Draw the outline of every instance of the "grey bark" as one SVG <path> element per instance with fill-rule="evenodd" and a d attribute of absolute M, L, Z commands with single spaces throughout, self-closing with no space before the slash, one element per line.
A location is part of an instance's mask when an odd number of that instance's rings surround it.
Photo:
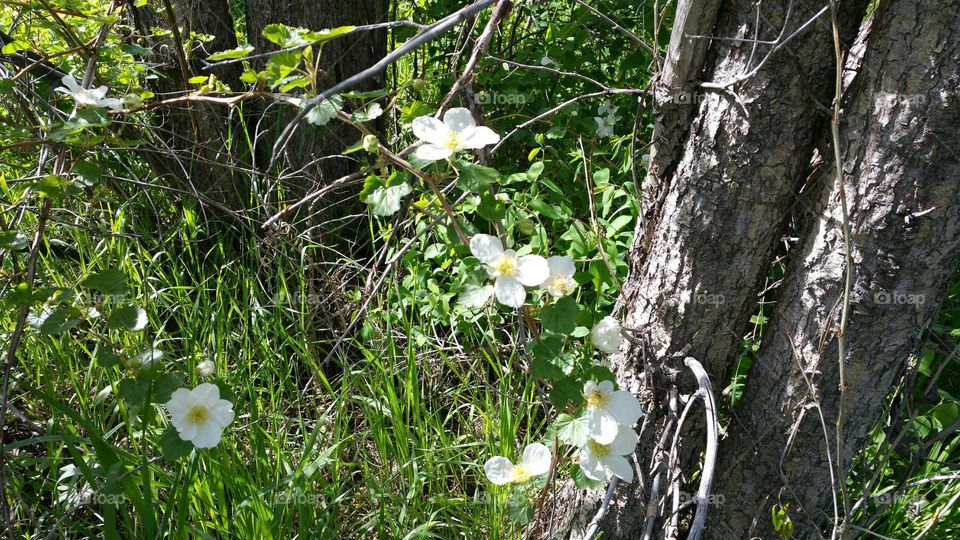
<path fill-rule="evenodd" d="M 688 126 L 682 111 L 668 110 L 658 116 L 657 138 L 653 142 L 661 153 L 646 182 L 645 234 L 638 234 L 630 260 L 631 273 L 622 295 L 625 325 L 636 330 L 636 340 L 610 359 L 622 387 L 643 395 L 652 408 L 636 455 L 641 470 L 648 470 L 657 440 L 661 439 L 671 390 L 679 383 L 686 391 L 695 388 L 692 379 L 680 381 L 683 357 L 692 356 L 702 362 L 717 387 L 722 389 L 748 321 L 756 306 L 756 295 L 769 267 L 800 185 L 804 182 L 827 104 L 832 96 L 833 59 L 829 17 L 812 23 L 751 77 L 731 86 L 732 93 L 705 92 L 696 85 L 686 84 L 693 112 Z M 715 24 L 693 24 L 701 33 L 729 38 L 772 40 L 795 33 L 823 7 L 814 3 L 763 4 L 759 19 L 753 3 L 722 2 Z M 727 40 L 713 42 L 700 69 L 687 65 L 670 83 L 698 78 L 721 85 L 753 70 L 766 53 L 762 46 Z M 616 538 L 638 537 L 644 530 L 647 485 L 637 482 L 619 487 L 616 500 L 601 522 L 600 530 Z M 558 529 L 578 539 L 597 508 L 599 493 L 565 494 L 561 504 L 569 509 Z M 841 4 L 838 17 L 843 43 L 852 41 L 867 6 L 863 0 Z M 677 10 L 710 15 L 710 2 L 699 0 Z M 700 54 L 686 46 L 671 47 L 671 55 Z M 673 88 L 657 88 L 658 94 L 669 96 Z M 688 452 L 682 465 L 693 467 Z M 704 437 L 694 433 L 695 447 Z"/>
<path fill-rule="evenodd" d="M 267 24 L 278 23 L 315 30 L 350 25 L 357 26 L 385 22 L 388 4 L 387 0 L 246 0 L 246 22 L 249 39 L 259 52 L 273 50 L 277 47 L 262 37 L 262 31 Z M 326 184 L 355 170 L 355 164 L 351 158 L 340 154 L 359 140 L 359 132 L 348 126 L 333 123 L 324 128 L 308 125 L 300 126 L 284 153 L 286 167 L 282 177 L 296 194 Z M 317 84 L 321 90 L 347 78 L 371 66 L 386 54 L 386 31 L 363 31 L 349 38 L 332 41 L 323 46 L 320 66 L 322 74 Z M 288 112 L 281 112 L 275 107 L 267 106 L 256 123 L 258 164 L 263 165 L 269 163 L 274 139 L 293 116 Z M 361 90 L 370 90 L 383 87 L 383 78 L 372 78 Z"/>
<path fill-rule="evenodd" d="M 847 92 L 840 135 L 845 184 L 850 203 L 854 273 L 845 362 L 848 392 L 841 460 L 844 472 L 882 411 L 887 394 L 923 341 L 923 332 L 937 312 L 939 301 L 960 257 L 960 161 L 957 128 L 960 123 L 960 11 L 954 0 L 897 1 L 880 3 L 862 63 Z M 810 210 L 817 218 L 787 272 L 787 282 L 765 337 L 728 439 L 722 444 L 717 489 L 726 503 L 713 509 L 711 538 L 772 537 L 770 506 L 790 503 L 790 515 L 796 527 L 795 538 L 815 538 L 834 521 L 827 451 L 835 452 L 834 426 L 839 404 L 837 331 L 843 286 L 844 258 L 835 166 L 826 163 L 820 170 L 820 187 Z M 816 410 L 797 363 L 813 381 L 831 438 L 827 445 Z"/>

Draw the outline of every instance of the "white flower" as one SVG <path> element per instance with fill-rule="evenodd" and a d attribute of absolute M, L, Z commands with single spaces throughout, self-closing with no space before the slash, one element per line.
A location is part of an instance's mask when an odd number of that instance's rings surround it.
<path fill-rule="evenodd" d="M 608 444 L 601 444 L 594 440 L 590 440 L 580 451 L 579 464 L 585 476 L 594 480 L 605 481 L 613 474 L 626 482 L 631 482 L 633 478 L 633 469 L 625 456 L 632 454 L 636 447 L 638 436 L 633 430 L 624 428 L 620 430 L 615 439 Z"/>
<path fill-rule="evenodd" d="M 598 116 L 593 118 L 597 124 L 597 136 L 601 138 L 607 137 L 613 135 L 615 126 L 619 119 L 616 114 L 619 107 L 610 105 L 612 104 L 606 99 L 598 108 Z"/>
<path fill-rule="evenodd" d="M 499 142 L 500 136 L 487 127 L 477 125 L 469 110 L 465 108 L 452 108 L 444 114 L 443 122 L 430 116 L 422 116 L 413 120 L 412 127 L 414 135 L 425 142 L 416 149 L 416 157 L 422 160 L 429 161 L 443 160 L 464 149 L 477 149 Z"/>
<path fill-rule="evenodd" d="M 73 76 L 67 75 L 62 78 L 62 82 L 66 87 L 56 87 L 56 91 L 69 95 L 73 98 L 78 105 L 82 105 L 94 107 L 104 107 L 115 110 L 123 110 L 123 102 L 119 99 L 105 97 L 108 90 L 106 86 L 101 86 L 95 89 L 87 89 L 82 87 Z"/>
<path fill-rule="evenodd" d="M 222 430 L 234 420 L 234 413 L 231 402 L 219 398 L 219 390 L 216 385 L 209 383 L 202 383 L 192 390 L 185 388 L 180 388 L 173 392 L 170 399 L 165 406 L 171 417 L 171 422 L 181 439 L 192 442 L 196 448 L 212 448 L 220 442 Z"/>
<path fill-rule="evenodd" d="M 197 365 L 195 369 L 196 373 L 201 377 L 207 377 L 214 373 L 215 365 L 213 361 L 209 360 L 205 360 Z"/>
<path fill-rule="evenodd" d="M 614 317 L 606 316 L 591 329 L 590 335 L 591 341 L 597 348 L 606 353 L 614 353 L 618 352 L 623 340 L 620 323 Z"/>
<path fill-rule="evenodd" d="M 549 270 L 549 276 L 543 285 L 549 294 L 556 298 L 560 298 L 568 295 L 576 289 L 577 284 L 573 277 L 575 270 L 574 262 L 572 258 L 568 256 L 552 256 L 547 259 Z"/>
<path fill-rule="evenodd" d="M 471 238 L 470 245 L 471 253 L 486 265 L 487 272 L 490 277 L 495 279 L 494 292 L 498 301 L 505 305 L 518 308 L 524 304 L 526 293 L 524 286 L 533 287 L 541 285 L 549 277 L 549 265 L 543 257 L 535 255 L 529 255 L 518 257 L 514 250 L 505 250 L 500 240 L 496 237 L 484 234 L 477 234 Z"/>
<path fill-rule="evenodd" d="M 619 432 L 632 426 L 643 414 L 640 403 L 632 393 L 624 390 L 614 391 L 614 386 L 611 381 L 605 380 L 598 383 L 592 380 L 585 383 L 583 392 L 586 408 L 584 415 L 587 421 L 587 428 L 589 436 L 601 444 L 610 444 L 616 437 Z"/>
<path fill-rule="evenodd" d="M 538 443 L 533 443 L 525 447 L 520 464 L 514 465 L 508 458 L 501 456 L 492 457 L 484 464 L 484 470 L 489 481 L 496 485 L 502 485 L 510 483 L 524 483 L 532 478 L 548 472 L 552 459 L 551 451 L 545 445 Z"/>

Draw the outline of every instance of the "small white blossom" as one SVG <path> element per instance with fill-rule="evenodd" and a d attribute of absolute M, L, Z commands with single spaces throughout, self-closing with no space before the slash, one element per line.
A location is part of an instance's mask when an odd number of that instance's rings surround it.
<path fill-rule="evenodd" d="M 597 112 L 599 116 L 593 118 L 597 124 L 597 136 L 601 138 L 607 137 L 613 135 L 615 126 L 619 119 L 616 114 L 619 107 L 611 105 L 610 100 L 605 100 L 598 108 Z"/>
<path fill-rule="evenodd" d="M 213 361 L 209 360 L 204 360 L 197 365 L 195 369 L 196 373 L 201 377 L 207 377 L 213 374 L 215 369 L 215 365 Z"/>
<path fill-rule="evenodd" d="M 231 402 L 219 398 L 219 389 L 216 385 L 209 383 L 202 383 L 192 390 L 185 388 L 180 388 L 172 393 L 170 400 L 164 405 L 171 417 L 171 422 L 181 439 L 191 442 L 196 448 L 211 448 L 217 445 L 221 438 L 222 430 L 234 420 L 234 413 Z"/>
<path fill-rule="evenodd" d="M 624 428 L 620 430 L 616 437 L 608 444 L 601 444 L 594 440 L 590 440 L 580 451 L 579 464 L 585 476 L 594 480 L 606 481 L 611 474 L 626 482 L 631 482 L 634 476 L 632 468 L 626 456 L 633 453 L 637 445 L 638 437 L 633 429 Z"/>
<path fill-rule="evenodd" d="M 469 110 L 465 108 L 451 108 L 445 113 L 442 121 L 429 116 L 422 116 L 415 119 L 412 124 L 413 133 L 418 138 L 425 142 L 416 149 L 416 157 L 425 161 L 434 161 L 446 159 L 460 151 L 467 149 L 477 149 L 499 142 L 500 136 L 489 128 L 484 126 L 478 126 Z"/>
<path fill-rule="evenodd" d="M 592 380 L 585 383 L 583 392 L 586 408 L 584 415 L 587 421 L 587 428 L 589 436 L 601 444 L 610 444 L 615 438 L 619 432 L 632 426 L 643 414 L 642 408 L 637 398 L 631 393 L 624 390 L 614 391 L 614 386 L 611 381 L 605 380 L 598 383 Z"/>
<path fill-rule="evenodd" d="M 564 297 L 568 295 L 576 289 L 577 284 L 573 277 L 576 271 L 573 259 L 568 256 L 552 256 L 547 259 L 549 270 L 549 276 L 543 285 L 549 294 L 556 298 Z"/>
<path fill-rule="evenodd" d="M 106 86 L 101 86 L 95 89 L 87 89 L 82 87 L 73 76 L 67 75 L 62 78 L 62 82 L 66 87 L 58 87 L 54 90 L 71 96 L 79 106 L 80 105 L 95 107 L 103 107 L 115 110 L 123 110 L 123 102 L 119 99 L 105 97 L 108 90 Z"/>
<path fill-rule="evenodd" d="M 622 344 L 623 338 L 621 331 L 621 325 L 614 317 L 606 316 L 591 329 L 590 338 L 595 347 L 606 353 L 612 354 L 617 352 Z"/>
<path fill-rule="evenodd" d="M 514 250 L 505 250 L 503 245 L 497 237 L 484 234 L 477 234 L 471 238 L 470 245 L 471 253 L 486 265 L 487 274 L 494 279 L 494 293 L 498 301 L 505 305 L 516 308 L 523 306 L 526 296 L 525 286 L 534 287 L 541 285 L 549 276 L 549 266 L 545 258 L 535 255 L 518 256 Z"/>
<path fill-rule="evenodd" d="M 548 473 L 552 459 L 551 451 L 545 445 L 538 443 L 532 443 L 525 448 L 520 463 L 515 465 L 507 458 L 502 456 L 491 457 L 485 464 L 484 469 L 485 473 L 490 482 L 496 485 L 504 485 L 510 483 L 524 483 L 533 478 Z"/>

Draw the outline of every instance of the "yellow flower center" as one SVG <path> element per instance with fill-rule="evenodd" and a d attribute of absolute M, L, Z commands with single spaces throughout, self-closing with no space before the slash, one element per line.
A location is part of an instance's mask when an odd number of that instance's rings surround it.
<path fill-rule="evenodd" d="M 588 407 L 594 408 L 598 408 L 602 407 L 606 404 L 609 399 L 609 396 L 602 392 L 598 391 L 592 391 L 584 393 L 584 397 Z"/>
<path fill-rule="evenodd" d="M 608 446 L 602 445 L 593 440 L 588 443 L 589 444 L 591 452 L 597 457 L 602 459 L 603 458 L 610 454 L 610 449 Z"/>
<path fill-rule="evenodd" d="M 518 268 L 518 264 L 515 258 L 508 256 L 502 256 L 497 263 L 493 266 L 501 276 L 511 276 L 517 273 Z"/>
<path fill-rule="evenodd" d="M 447 136 L 447 140 L 444 142 L 443 146 L 448 149 L 455 152 L 463 148 L 463 142 L 462 138 L 458 132 L 450 130 Z"/>
<path fill-rule="evenodd" d="M 205 424 L 210 418 L 210 414 L 208 409 L 201 405 L 195 405 L 190 408 L 186 415 L 187 420 L 195 424 Z"/>
<path fill-rule="evenodd" d="M 573 280 L 571 278 L 561 275 L 554 275 L 552 287 L 559 296 L 565 296 L 572 291 L 574 284 Z"/>
<path fill-rule="evenodd" d="M 515 465 L 513 469 L 514 481 L 516 483 L 524 483 L 528 481 L 532 476 L 522 465 Z"/>

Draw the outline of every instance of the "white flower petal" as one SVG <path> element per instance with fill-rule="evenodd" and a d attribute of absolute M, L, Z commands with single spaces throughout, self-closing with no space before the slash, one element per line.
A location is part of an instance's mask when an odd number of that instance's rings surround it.
<path fill-rule="evenodd" d="M 541 285 L 549 276 L 549 268 L 546 259 L 537 255 L 527 255 L 519 258 L 518 262 L 517 279 L 524 285 L 532 287 Z"/>
<path fill-rule="evenodd" d="M 191 391 L 185 388 L 177 388 L 171 395 L 171 397 L 165 405 L 168 411 L 172 414 L 176 414 L 184 412 L 193 404 L 192 395 Z"/>
<path fill-rule="evenodd" d="M 633 453 L 636 448 L 638 437 L 637 433 L 632 429 L 621 426 L 615 439 L 609 446 L 609 448 L 612 454 L 621 455 L 628 455 Z"/>
<path fill-rule="evenodd" d="M 638 399 L 632 393 L 622 390 L 612 392 L 606 406 L 609 413 L 621 424 L 627 426 L 633 426 L 643 414 L 642 408 Z"/>
<path fill-rule="evenodd" d="M 614 317 L 606 316 L 591 329 L 590 337 L 593 344 L 602 351 L 610 354 L 618 352 L 623 340 L 620 323 Z"/>
<path fill-rule="evenodd" d="M 435 144 L 429 143 L 417 147 L 415 154 L 416 157 L 424 161 L 437 161 L 446 159 L 453 155 L 453 151 L 446 147 Z"/>
<path fill-rule="evenodd" d="M 596 387 L 598 391 L 604 393 L 602 394 L 608 395 L 614 392 L 614 385 L 612 381 L 607 380 L 603 380 L 598 382 Z"/>
<path fill-rule="evenodd" d="M 584 474 L 584 475 L 593 480 L 602 481 L 606 481 L 608 477 L 608 474 L 606 469 L 597 457 L 589 451 L 583 450 L 580 455 L 579 462 L 580 467 Z"/>
<path fill-rule="evenodd" d="M 71 75 L 66 75 L 62 78 L 62 82 L 67 88 L 71 92 L 76 92 L 83 89 L 82 88 L 76 79 Z"/>
<path fill-rule="evenodd" d="M 449 129 L 456 132 L 462 132 L 469 128 L 476 126 L 476 122 L 468 109 L 460 107 L 450 109 L 444 114 L 443 123 Z"/>
<path fill-rule="evenodd" d="M 619 431 L 620 427 L 614 418 L 602 409 L 594 408 L 588 408 L 585 414 L 587 421 L 587 427 L 589 436 L 598 443 L 604 445 L 612 443 L 615 439 Z"/>
<path fill-rule="evenodd" d="M 499 238 L 491 235 L 483 234 L 475 234 L 470 241 L 470 246 L 471 254 L 485 264 L 494 264 L 504 253 L 503 245 Z"/>
<path fill-rule="evenodd" d="M 219 389 L 215 384 L 209 383 L 203 383 L 194 388 L 192 393 L 195 400 L 209 404 L 219 399 Z"/>
<path fill-rule="evenodd" d="M 496 485 L 503 485 L 509 483 L 514 480 L 513 463 L 508 459 L 501 456 L 491 457 L 485 464 L 484 469 L 485 473 L 489 481 Z"/>
<path fill-rule="evenodd" d="M 617 455 L 611 454 L 603 458 L 603 464 L 615 475 L 625 482 L 632 482 L 634 474 L 629 462 L 625 457 Z"/>
<path fill-rule="evenodd" d="M 533 476 L 541 475 L 548 472 L 552 459 L 552 455 L 550 449 L 541 443 L 532 443 L 525 448 L 521 462 L 527 473 Z"/>
<path fill-rule="evenodd" d="M 413 120 L 412 125 L 412 131 L 417 138 L 430 143 L 439 145 L 444 143 L 449 137 L 449 129 L 438 119 L 428 116 L 421 116 Z"/>
<path fill-rule="evenodd" d="M 520 281 L 512 277 L 502 276 L 497 278 L 494 284 L 494 289 L 497 300 L 501 303 L 508 306 L 516 308 L 522 307 L 525 300 L 526 292 Z"/>
<path fill-rule="evenodd" d="M 210 407 L 211 418 L 211 422 L 215 423 L 222 428 L 228 426 L 234 420 L 235 414 L 232 407 L 232 403 L 225 400 L 218 400 L 214 405 Z"/>
<path fill-rule="evenodd" d="M 213 448 L 218 444 L 221 438 L 221 428 L 211 422 L 199 427 L 196 434 L 191 441 L 196 448 Z"/>
<path fill-rule="evenodd" d="M 574 262 L 572 258 L 568 256 L 552 256 L 547 259 L 547 261 L 549 268 L 549 272 L 551 275 L 556 274 L 562 275 L 568 277 L 572 277 L 576 271 Z"/>
<path fill-rule="evenodd" d="M 177 423 L 173 423 L 174 427 L 182 440 L 191 441 L 197 436 L 199 429 L 198 425 L 183 418 Z"/>
<path fill-rule="evenodd" d="M 594 393 L 598 391 L 598 385 L 596 381 L 592 380 L 589 380 L 585 382 L 583 391 L 584 395 L 590 394 Z"/>
<path fill-rule="evenodd" d="M 461 134 L 461 140 L 463 148 L 470 149 L 479 149 L 491 144 L 495 144 L 500 141 L 500 136 L 488 127 L 484 126 L 467 127 Z"/>

